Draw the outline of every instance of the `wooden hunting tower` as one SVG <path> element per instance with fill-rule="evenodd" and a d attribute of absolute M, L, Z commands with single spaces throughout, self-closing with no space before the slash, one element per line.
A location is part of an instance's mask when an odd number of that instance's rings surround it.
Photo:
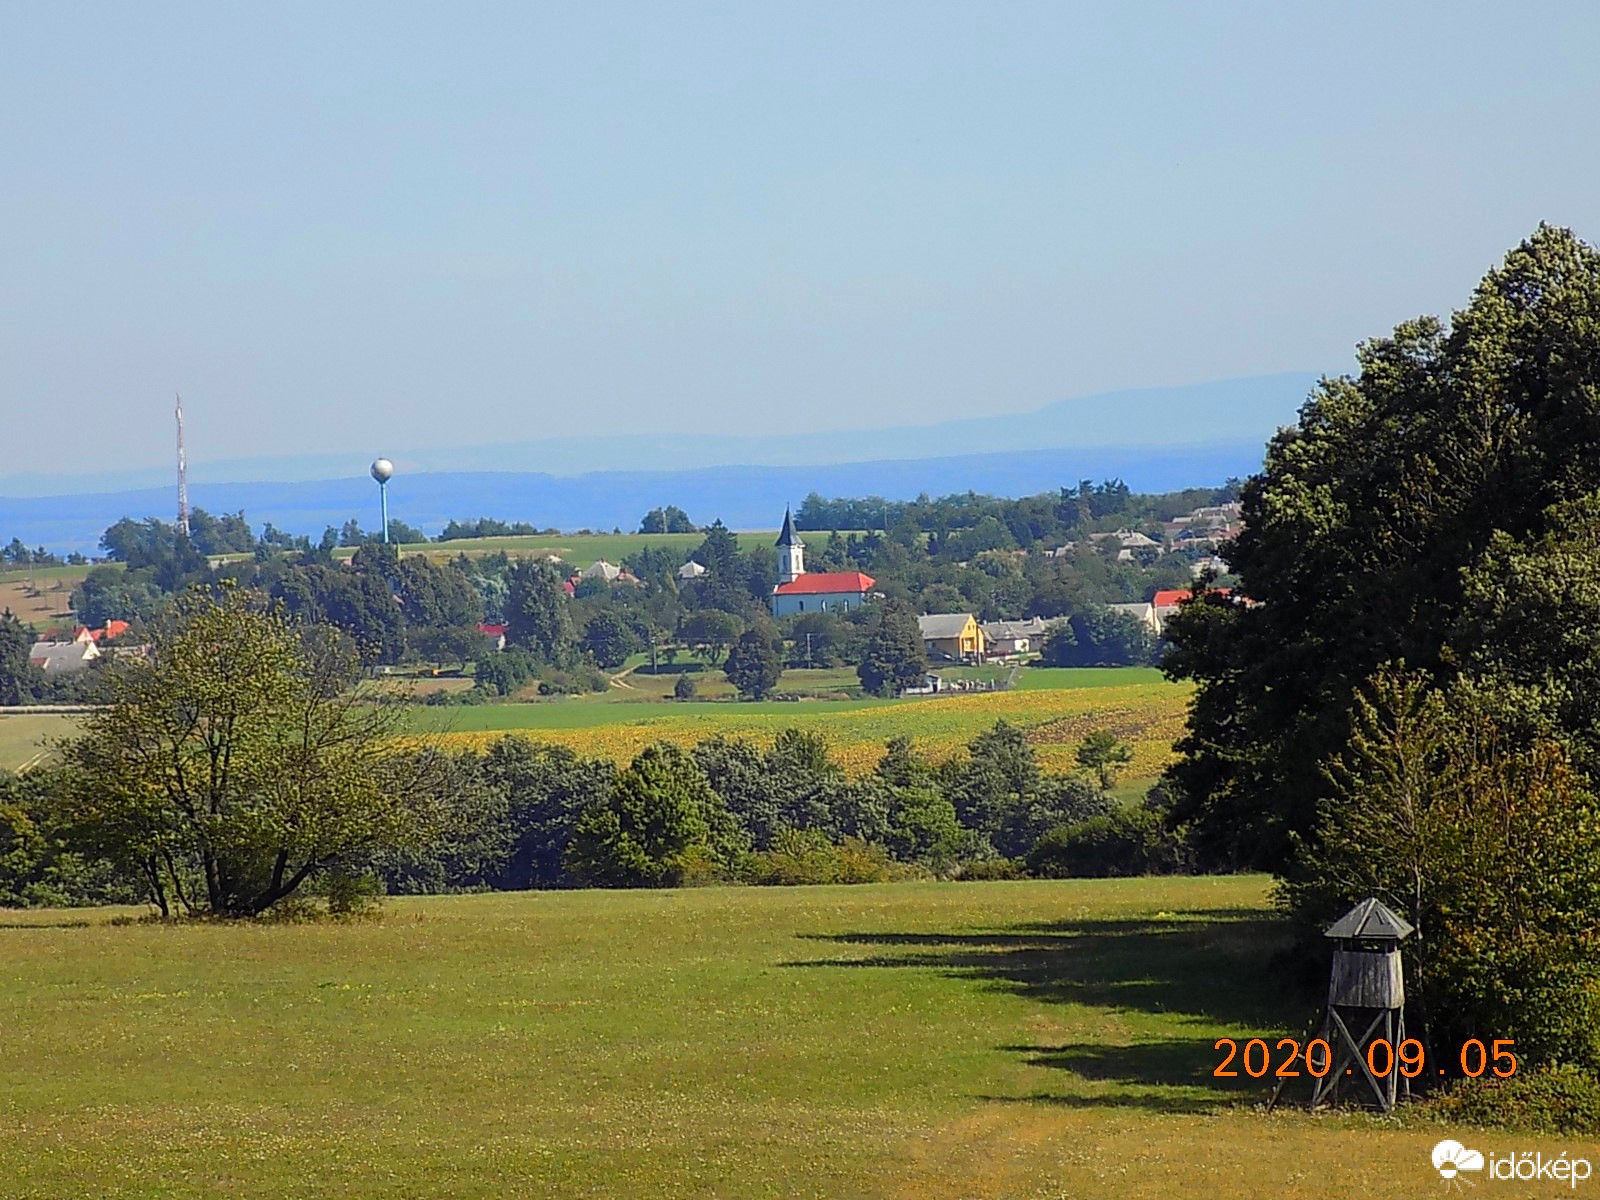
<path fill-rule="evenodd" d="M 1331 1101 L 1340 1082 L 1348 1076 L 1362 1078 L 1369 1086 L 1382 1112 L 1389 1113 L 1395 1105 L 1400 1078 L 1395 1052 L 1405 1038 L 1403 1009 L 1405 1002 L 1400 943 L 1414 931 L 1412 926 L 1375 898 L 1368 898 L 1354 907 L 1325 931 L 1325 936 L 1335 941 L 1326 1013 L 1321 1035 L 1332 1048 L 1330 1069 L 1318 1079 L 1310 1107 Z M 1379 1037 L 1388 1043 L 1390 1068 L 1385 1076 L 1376 1076 L 1369 1061 L 1369 1048 Z"/>

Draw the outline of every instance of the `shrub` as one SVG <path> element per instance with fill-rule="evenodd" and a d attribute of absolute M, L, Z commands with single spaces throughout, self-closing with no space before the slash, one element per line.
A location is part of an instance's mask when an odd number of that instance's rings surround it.
<path fill-rule="evenodd" d="M 678 675 L 674 683 L 673 692 L 674 698 L 678 700 L 692 700 L 696 694 L 696 685 L 694 679 L 686 673 Z"/>
<path fill-rule="evenodd" d="M 584 665 L 569 670 L 543 666 L 537 669 L 539 695 L 575 695 L 605 691 L 610 685 L 606 675 L 592 666 Z"/>
<path fill-rule="evenodd" d="M 341 917 L 357 917 L 374 915 L 380 906 L 383 892 L 380 881 L 370 872 L 337 871 L 329 871 L 321 881 L 321 889 L 326 899 L 329 914 Z"/>
<path fill-rule="evenodd" d="M 1026 878 L 1027 874 L 1024 864 L 1014 859 L 995 858 L 969 862 L 964 864 L 958 869 L 953 878 L 958 881 L 999 881 L 1016 880 Z"/>
<path fill-rule="evenodd" d="M 751 856 L 748 879 L 754 884 L 783 886 L 838 883 L 851 884 L 886 881 L 891 876 L 891 865 L 886 851 L 881 847 L 851 837 L 835 845 L 819 830 L 784 829 L 777 835 L 771 848 Z"/>
<path fill-rule="evenodd" d="M 1072 825 L 1058 826 L 1041 837 L 1028 854 L 1027 865 L 1032 874 L 1046 878 L 1105 877 L 1166 873 L 1177 869 L 1181 862 L 1180 849 L 1153 814 L 1141 810 L 1096 816 Z"/>
<path fill-rule="evenodd" d="M 1594 1074 L 1568 1064 L 1523 1071 L 1507 1079 L 1485 1077 L 1460 1081 L 1454 1088 L 1428 1104 L 1432 1113 L 1444 1122 L 1494 1126 L 1551 1134 L 1591 1135 L 1600 1125 L 1600 1081 Z"/>

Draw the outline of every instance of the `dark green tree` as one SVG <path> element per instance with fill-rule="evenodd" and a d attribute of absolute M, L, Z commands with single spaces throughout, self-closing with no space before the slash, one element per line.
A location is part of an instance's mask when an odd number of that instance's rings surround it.
<path fill-rule="evenodd" d="M 1302 410 L 1298 424 L 1273 438 L 1262 472 L 1243 489 L 1244 531 L 1226 554 L 1252 606 L 1211 594 L 1190 603 L 1166 623 L 1168 674 L 1198 684 L 1179 761 L 1169 774 L 1180 795 L 1172 817 L 1187 824 L 1204 857 L 1212 863 L 1275 866 L 1287 859 L 1293 837 L 1309 835 L 1329 786 L 1322 768 L 1348 741 L 1355 693 L 1387 663 L 1403 663 L 1441 685 L 1461 676 L 1486 682 L 1503 675 L 1523 689 L 1526 714 L 1569 745 L 1580 768 L 1594 760 L 1595 727 L 1564 723 L 1578 712 L 1560 693 L 1575 695 L 1592 654 L 1582 635 L 1526 638 L 1502 615 L 1516 608 L 1507 592 L 1496 598 L 1493 570 L 1575 562 L 1571 507 L 1600 491 L 1600 256 L 1564 230 L 1543 226 L 1482 281 L 1468 304 L 1448 324 L 1421 317 L 1359 348 L 1357 377 L 1324 380 Z M 1559 577 L 1542 586 L 1546 602 L 1570 605 L 1582 592 Z"/>
<path fill-rule="evenodd" d="M 725 677 L 746 699 L 757 700 L 765 699 L 775 688 L 782 674 L 783 666 L 769 639 L 759 631 L 752 629 L 740 635 L 729 654 L 725 669 Z"/>
<path fill-rule="evenodd" d="M 151 568 L 133 570 L 104 565 L 92 568 L 72 592 L 70 601 L 77 622 L 99 629 L 109 620 L 132 620 L 153 616 L 168 602 L 168 596 L 154 581 Z"/>
<path fill-rule="evenodd" d="M 506 602 L 507 644 L 525 648 L 540 660 L 558 666 L 569 666 L 576 651 L 577 637 L 570 602 L 562 586 L 563 580 L 560 573 L 547 563 L 523 561 L 514 564 L 508 572 L 508 589 Z"/>
<path fill-rule="evenodd" d="M 897 696 L 908 688 L 920 686 L 926 674 L 928 665 L 925 647 L 914 615 L 902 601 L 888 600 L 881 605 L 876 623 L 866 645 L 857 674 L 865 691 L 874 696 Z"/>
<path fill-rule="evenodd" d="M 743 629 L 743 621 L 732 613 L 710 608 L 695 612 L 688 617 L 681 630 L 683 638 L 698 650 L 711 664 L 716 665 L 728 651 Z"/>
<path fill-rule="evenodd" d="M 642 518 L 639 529 L 640 534 L 663 533 L 679 534 L 695 532 L 695 527 L 683 510 L 673 505 L 653 509 Z"/>
<path fill-rule="evenodd" d="M 692 758 L 670 742 L 647 747 L 614 779 L 605 798 L 586 807 L 575 825 L 565 860 L 574 877 L 590 885 L 613 887 L 669 887 L 680 880 L 693 851 L 728 866 L 739 850 L 739 829 Z"/>
<path fill-rule="evenodd" d="M 1090 731 L 1075 749 L 1075 758 L 1080 767 L 1092 773 L 1102 789 L 1110 789 L 1117 774 L 1133 759 L 1132 749 L 1108 729 Z"/>
<path fill-rule="evenodd" d="M 0 616 L 0 705 L 16 705 L 28 703 L 33 697 L 34 670 L 29 664 L 29 651 L 35 639 L 31 631 L 7 608 Z"/>
<path fill-rule="evenodd" d="M 597 665 L 606 670 L 616 670 L 622 667 L 629 656 L 638 650 L 640 641 L 630 624 L 615 611 L 601 610 L 590 617 L 585 625 L 580 648 L 592 657 Z"/>

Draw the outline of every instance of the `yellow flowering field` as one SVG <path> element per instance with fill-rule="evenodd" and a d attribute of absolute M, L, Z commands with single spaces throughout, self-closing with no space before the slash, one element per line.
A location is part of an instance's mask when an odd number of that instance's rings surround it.
<path fill-rule="evenodd" d="M 1125 686 L 979 693 L 864 705 L 825 704 L 748 706 L 730 703 L 675 706 L 661 715 L 635 716 L 639 706 L 610 706 L 617 720 L 582 728 L 521 728 L 438 733 L 425 740 L 451 749 L 484 748 L 513 731 L 536 741 L 565 745 L 582 754 L 625 763 L 651 742 L 671 741 L 687 747 L 718 733 L 768 744 L 778 730 L 793 727 L 823 733 L 833 756 L 853 775 L 871 771 L 890 737 L 911 736 L 920 752 L 939 762 L 960 752 L 976 735 L 1002 719 L 1024 728 L 1045 768 L 1064 772 L 1074 766 L 1073 748 L 1093 729 L 1109 729 L 1133 747 L 1134 759 L 1126 773 L 1128 780 L 1153 779 L 1172 758 L 1172 744 L 1182 732 L 1190 688 L 1163 682 L 1144 682 Z"/>

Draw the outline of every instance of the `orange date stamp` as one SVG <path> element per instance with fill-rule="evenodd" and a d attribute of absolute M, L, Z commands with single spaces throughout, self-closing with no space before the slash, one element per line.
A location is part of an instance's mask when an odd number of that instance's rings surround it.
<path fill-rule="evenodd" d="M 1325 1038 L 1315 1038 L 1302 1044 L 1297 1038 L 1283 1037 L 1270 1047 L 1266 1039 L 1254 1038 L 1241 1044 L 1234 1038 L 1218 1038 L 1213 1047 L 1224 1055 L 1213 1071 L 1214 1078 L 1238 1078 L 1241 1073 L 1251 1078 L 1295 1078 L 1305 1075 L 1319 1079 L 1326 1077 L 1333 1065 L 1333 1048 Z M 1429 1060 L 1426 1048 L 1418 1039 L 1408 1038 L 1395 1045 L 1379 1037 L 1368 1044 L 1365 1064 L 1375 1078 L 1384 1078 L 1396 1071 L 1406 1079 L 1415 1079 L 1429 1071 Z M 1503 1079 L 1513 1076 L 1519 1068 L 1512 1039 L 1500 1039 L 1488 1045 L 1476 1038 L 1462 1042 L 1455 1063 L 1465 1077 L 1478 1078 L 1488 1072 Z M 1448 1069 L 1435 1060 L 1436 1074 L 1444 1076 Z"/>

